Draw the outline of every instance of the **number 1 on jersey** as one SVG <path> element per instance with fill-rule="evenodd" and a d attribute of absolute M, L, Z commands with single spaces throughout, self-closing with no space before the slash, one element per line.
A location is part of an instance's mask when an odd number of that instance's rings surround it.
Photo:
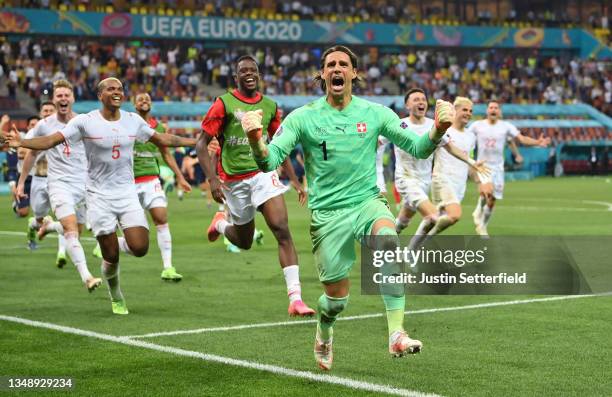
<path fill-rule="evenodd" d="M 120 145 L 114 145 L 112 148 L 112 159 L 118 159 L 120 156 L 120 150 L 119 152 Z"/>
<path fill-rule="evenodd" d="M 323 160 L 328 160 L 327 154 L 326 141 L 324 141 L 318 146 L 321 146 L 323 151 Z"/>

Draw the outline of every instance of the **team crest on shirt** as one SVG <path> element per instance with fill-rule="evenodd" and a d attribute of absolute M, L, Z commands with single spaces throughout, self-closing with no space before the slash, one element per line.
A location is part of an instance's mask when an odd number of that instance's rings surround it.
<path fill-rule="evenodd" d="M 404 121 L 402 121 L 402 123 L 400 125 L 401 128 L 406 129 L 408 128 L 408 124 Z"/>
<path fill-rule="evenodd" d="M 357 132 L 360 138 L 366 137 L 365 136 L 367 132 L 367 124 L 363 122 L 360 122 L 356 124 L 356 126 Z"/>

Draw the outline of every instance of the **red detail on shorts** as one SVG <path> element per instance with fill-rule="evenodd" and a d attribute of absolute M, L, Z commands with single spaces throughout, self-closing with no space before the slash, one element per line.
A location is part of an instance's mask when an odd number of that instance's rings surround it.
<path fill-rule="evenodd" d="M 395 202 L 399 204 L 401 201 L 401 196 L 397 190 L 396 187 L 395 183 L 393 183 L 393 193 L 395 201 Z"/>
<path fill-rule="evenodd" d="M 140 176 L 135 178 L 135 183 L 142 183 L 151 181 L 159 179 L 157 175 L 146 175 L 144 176 Z"/>

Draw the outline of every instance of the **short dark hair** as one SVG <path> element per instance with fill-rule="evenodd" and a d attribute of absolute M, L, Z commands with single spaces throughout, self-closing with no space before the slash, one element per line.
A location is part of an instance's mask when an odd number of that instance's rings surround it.
<path fill-rule="evenodd" d="M 350 59 L 353 68 L 357 70 L 358 64 L 358 59 L 354 52 L 347 47 L 342 45 L 336 45 L 325 50 L 320 59 L 320 70 L 324 69 L 325 64 L 325 60 L 328 55 L 334 52 L 342 52 L 348 55 Z M 326 89 L 325 81 L 322 78 L 320 72 L 315 76 L 314 81 L 319 83 L 322 90 L 325 91 Z M 354 84 L 357 81 L 361 81 L 361 77 L 358 76 L 352 80 Z"/>
<path fill-rule="evenodd" d="M 246 60 L 250 60 L 252 61 L 259 67 L 258 63 L 254 56 L 250 55 L 242 55 L 235 61 L 234 66 L 234 74 L 237 74 L 238 70 L 238 65 L 241 61 Z"/>
<path fill-rule="evenodd" d="M 27 120 L 27 124 L 28 124 L 33 120 L 37 120 L 37 121 L 41 119 L 39 116 L 35 115 L 28 117 Z"/>
<path fill-rule="evenodd" d="M 423 89 L 416 87 L 413 88 L 411 88 L 406 94 L 404 98 L 404 103 L 408 103 L 407 102 L 411 94 L 412 95 L 414 93 L 421 93 L 424 95 L 425 95 L 427 101 L 427 96 L 426 92 Z"/>
<path fill-rule="evenodd" d="M 40 110 L 41 109 L 45 106 L 50 105 L 54 107 L 54 108 L 56 107 L 54 103 L 52 101 L 48 100 L 47 100 L 43 102 L 42 102 L 40 106 Z M 38 117 L 37 115 L 36 117 Z"/>

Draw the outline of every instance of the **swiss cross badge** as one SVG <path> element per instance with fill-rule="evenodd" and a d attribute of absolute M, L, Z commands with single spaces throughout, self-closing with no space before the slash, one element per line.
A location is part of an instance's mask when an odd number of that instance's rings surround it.
<path fill-rule="evenodd" d="M 362 122 L 360 122 L 356 124 L 357 131 L 360 137 L 364 137 L 366 132 L 367 132 L 367 124 Z"/>

